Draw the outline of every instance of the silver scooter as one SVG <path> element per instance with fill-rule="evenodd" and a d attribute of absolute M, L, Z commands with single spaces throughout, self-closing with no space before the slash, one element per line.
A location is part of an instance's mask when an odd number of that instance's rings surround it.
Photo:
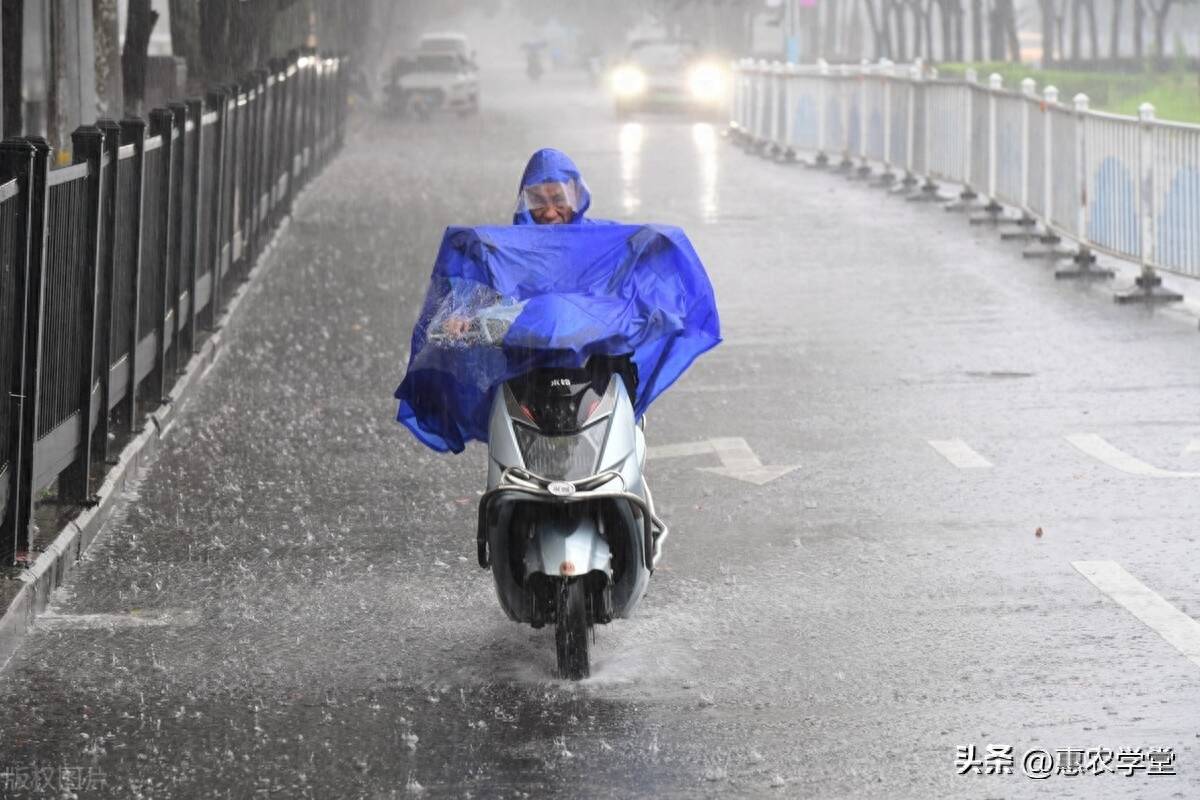
<path fill-rule="evenodd" d="M 636 389 L 636 372 L 627 358 L 594 356 L 580 369 L 536 369 L 499 387 L 492 405 L 489 426 L 489 469 L 487 489 L 479 504 L 477 540 L 479 566 L 491 568 L 501 606 L 512 620 L 540 628 L 549 623 L 555 625 L 558 672 L 562 678 L 576 680 L 590 675 L 589 640 L 593 626 L 631 615 L 644 594 L 669 530 L 655 514 L 652 499 L 642 475 L 646 452 L 644 424 L 635 420 L 631 396 Z"/>

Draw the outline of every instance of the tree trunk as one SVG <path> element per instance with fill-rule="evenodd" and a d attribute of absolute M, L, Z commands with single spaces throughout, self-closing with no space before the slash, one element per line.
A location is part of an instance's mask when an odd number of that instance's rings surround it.
<path fill-rule="evenodd" d="M 1098 28 L 1095 7 L 1095 0 L 1084 0 L 1084 6 L 1088 19 L 1088 28 L 1090 51 L 1090 56 L 1093 61 L 1097 61 L 1101 58 Z"/>
<path fill-rule="evenodd" d="M 23 47 L 24 0 L 2 0 L 1 13 L 2 40 L 0 40 L 0 60 L 2 60 L 2 101 L 3 137 L 18 136 L 23 133 L 24 127 L 21 82 Z"/>
<path fill-rule="evenodd" d="M 952 25 L 950 20 L 949 3 L 945 0 L 936 0 L 941 36 L 941 61 L 953 61 L 953 50 Z M 929 15 L 932 19 L 932 9 Z"/>
<path fill-rule="evenodd" d="M 1082 57 L 1082 46 L 1081 5 L 1081 0 L 1071 0 L 1071 59 L 1077 69 Z"/>
<path fill-rule="evenodd" d="M 1066 33 L 1065 16 L 1067 0 L 1060 0 L 1055 10 L 1056 51 L 1058 59 L 1061 60 L 1066 58 L 1066 44 L 1065 39 Z"/>
<path fill-rule="evenodd" d="M 1011 61 L 1018 64 L 1021 60 L 1021 47 L 1017 29 L 1016 9 L 1013 0 L 1002 0 L 1003 11 L 1002 18 L 1003 31 L 1006 39 Z"/>
<path fill-rule="evenodd" d="M 873 0 L 864 0 L 863 4 L 866 9 L 869 25 L 871 29 L 874 45 L 874 59 L 878 60 L 891 55 L 890 42 L 890 32 L 887 23 L 887 6 L 877 10 Z"/>
<path fill-rule="evenodd" d="M 121 58 L 119 21 L 117 0 L 92 0 L 95 50 L 96 91 L 100 116 L 117 116 L 123 108 L 123 74 Z"/>
<path fill-rule="evenodd" d="M 966 60 L 966 46 L 965 11 L 961 0 L 953 0 L 953 8 L 952 19 L 955 31 L 954 35 L 955 49 L 955 60 L 960 63 Z"/>
<path fill-rule="evenodd" d="M 984 49 L 984 34 L 983 27 L 984 5 L 983 0 L 972 0 L 971 10 L 972 24 L 972 59 L 977 62 L 985 60 Z"/>
<path fill-rule="evenodd" d="M 1134 41 L 1134 51 L 1135 59 L 1140 63 L 1144 58 L 1144 33 L 1145 13 L 1144 0 L 1134 0 L 1134 29 L 1133 33 Z"/>
<path fill-rule="evenodd" d="M 1162 68 L 1166 56 L 1165 47 L 1165 27 L 1171 9 L 1174 4 L 1174 0 L 1159 0 L 1158 4 L 1151 2 L 1150 6 L 1155 18 L 1154 23 L 1154 56 L 1157 62 L 1156 68 Z"/>
<path fill-rule="evenodd" d="M 124 110 L 127 115 L 144 116 L 146 77 L 146 69 L 149 42 L 152 30 L 158 19 L 158 13 L 152 10 L 150 0 L 129 0 L 127 12 L 125 43 L 121 61 L 123 77 Z"/>
<path fill-rule="evenodd" d="M 999 11 L 994 7 L 989 7 L 986 12 L 987 18 L 987 26 L 986 30 L 988 61 L 997 62 L 1003 60 L 1003 43 L 1000 35 L 1001 27 L 997 18 Z"/>
<path fill-rule="evenodd" d="M 1124 4 L 1124 0 L 1111 0 L 1111 18 L 1110 25 L 1109 58 L 1115 62 L 1120 56 L 1120 31 L 1121 17 Z"/>
<path fill-rule="evenodd" d="M 905 4 L 900 0 L 890 0 L 889 4 L 892 18 L 894 19 L 895 35 L 895 48 L 896 60 L 902 63 L 908 61 L 908 45 L 907 22 L 905 14 Z"/>
<path fill-rule="evenodd" d="M 1042 67 L 1047 68 L 1053 65 L 1055 58 L 1055 20 L 1053 0 L 1040 0 L 1042 45 Z"/>
<path fill-rule="evenodd" d="M 925 49 L 924 54 L 926 62 L 933 62 L 935 59 L 935 47 L 933 31 L 933 0 L 927 0 L 923 6 L 921 16 L 924 29 Z"/>

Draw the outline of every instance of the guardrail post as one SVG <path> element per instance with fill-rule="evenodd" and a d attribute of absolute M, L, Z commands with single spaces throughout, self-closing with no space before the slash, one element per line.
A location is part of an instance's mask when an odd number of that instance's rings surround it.
<path fill-rule="evenodd" d="M 103 146 L 107 156 L 110 178 L 105 187 L 105 197 L 102 205 L 101 224 L 104 229 L 104 250 L 100 255 L 99 276 L 106 302 L 102 303 L 97 313 L 97 322 L 101 335 L 99 352 L 100 402 L 102 413 L 98 416 L 93 441 L 96 459 L 112 464 L 110 428 L 112 344 L 111 328 L 113 315 L 112 307 L 116 300 L 113 289 L 115 268 L 114 262 L 117 225 L 122 212 L 117 200 L 120 173 L 119 154 L 121 131 L 119 124 L 114 120 L 103 118 L 95 123 L 104 135 Z"/>
<path fill-rule="evenodd" d="M 986 195 L 988 200 L 983 210 L 987 216 L 971 219 L 972 224 L 984 222 L 995 224 L 999 223 L 1003 208 L 996 199 L 997 185 L 998 115 L 998 96 L 1003 87 L 1003 78 L 997 73 L 992 73 L 989 77 L 987 100 L 988 105 L 987 128 L 987 174 L 981 177 L 986 181 Z"/>
<path fill-rule="evenodd" d="M 1115 301 L 1122 304 L 1131 303 L 1156 304 L 1182 301 L 1182 295 L 1163 287 L 1161 277 L 1154 268 L 1157 242 L 1157 219 L 1155 155 L 1156 119 L 1154 106 L 1147 102 L 1139 106 L 1138 123 L 1138 202 L 1140 258 L 1141 273 L 1135 280 L 1135 287 L 1114 295 Z"/>
<path fill-rule="evenodd" d="M 167 104 L 172 115 L 173 125 L 178 131 L 178 141 L 173 147 L 179 151 L 179 167 L 172 184 L 174 193 L 171 222 L 172 234 L 171 260 L 176 271 L 175 292 L 169 299 L 175 311 L 174 320 L 174 346 L 171 367 L 173 374 L 180 372 L 184 364 L 184 352 L 190 352 L 192 344 L 186 337 L 186 327 L 179 301 L 185 291 L 189 291 L 190 283 L 187 266 L 192 260 L 183 247 L 185 226 L 189 224 L 189 219 L 184 214 L 184 194 L 193 166 L 187 129 L 188 113 L 186 104 L 175 102 Z M 192 188 L 190 203 L 194 207 L 197 189 Z"/>
<path fill-rule="evenodd" d="M 15 538 L 14 563 L 32 561 L 29 551 L 32 541 L 32 521 L 34 505 L 34 458 L 39 420 L 41 361 L 45 297 L 45 272 L 49 227 L 49 193 L 48 184 L 51 149 L 43 137 L 27 137 L 26 142 L 33 151 L 28 183 L 28 244 L 23 272 L 25 308 L 22 350 L 15 355 L 23 364 L 21 383 L 12 389 L 20 398 L 21 410 L 18 479 L 14 482 L 10 508 Z"/>
<path fill-rule="evenodd" d="M 786 107 L 789 82 L 785 76 L 785 68 L 782 62 L 775 61 L 770 64 L 768 80 L 770 99 L 770 112 L 768 126 L 768 142 L 763 152 L 763 156 L 776 159 L 783 158 L 785 144 L 783 139 L 786 134 Z"/>
<path fill-rule="evenodd" d="M 921 89 L 923 68 L 919 58 L 916 63 L 910 65 L 905 86 L 907 99 L 905 124 L 906 130 L 905 162 L 904 166 L 905 172 L 901 185 L 903 191 L 910 191 L 918 182 L 915 176 L 916 120 L 916 109 L 918 94 Z"/>
<path fill-rule="evenodd" d="M 11 266 L 14 272 L 14 310 L 12 330 L 0 332 L 9 339 L 12 354 L 9 417 L 2 422 L 9 427 L 9 451 L 6 455 L 9 466 L 9 489 L 4 509 L 0 510 L 0 565 L 12 565 L 18 551 L 26 549 L 31 509 L 31 493 L 26 486 L 33 478 L 24 454 L 34 440 L 25 427 L 29 413 L 37 414 L 27 374 L 28 338 L 32 324 L 35 339 L 40 318 L 34 290 L 40 291 L 40 264 L 35 272 L 33 256 L 37 248 L 34 239 L 42 234 L 35 224 L 38 213 L 35 188 L 38 179 L 35 147 L 21 139 L 8 139 L 0 144 L 0 175 L 17 181 L 19 195 L 11 201 L 16 203 L 16 224 L 21 227 L 19 249 Z M 44 175 L 41 185 L 45 191 Z"/>
<path fill-rule="evenodd" d="M 1024 258 L 1057 258 L 1061 255 L 1057 248 L 1061 242 L 1061 238 L 1054 229 L 1052 221 L 1054 206 L 1053 153 L 1054 109 L 1058 106 L 1059 92 L 1057 88 L 1051 85 L 1044 88 L 1040 107 L 1043 130 L 1043 177 L 1042 186 L 1043 232 L 1038 238 L 1039 243 L 1047 247 L 1043 249 L 1030 249 L 1023 252 Z"/>
<path fill-rule="evenodd" d="M 797 77 L 799 73 L 798 65 L 791 63 L 780 64 L 776 63 L 776 67 L 778 71 L 777 80 L 782 82 L 780 94 L 782 104 L 778 115 L 782 118 L 776 129 L 782 128 L 781 140 L 776 148 L 775 155 L 788 163 L 796 161 L 796 152 L 794 147 L 795 133 L 795 108 L 797 101 Z"/>
<path fill-rule="evenodd" d="M 1056 271 L 1055 276 L 1061 279 L 1106 279 L 1114 276 L 1111 270 L 1095 269 L 1096 257 L 1090 246 L 1087 232 L 1088 212 L 1090 201 L 1088 189 L 1087 134 L 1087 116 L 1089 109 L 1089 99 L 1086 94 L 1080 93 L 1073 97 L 1076 127 L 1075 146 L 1073 150 L 1076 184 L 1073 188 L 1079 201 L 1076 211 L 1076 227 L 1079 246 L 1076 252 L 1071 257 L 1076 267 Z"/>
<path fill-rule="evenodd" d="M 850 145 L 851 94 L 849 90 L 852 67 L 844 64 L 839 66 L 839 78 L 837 83 L 839 99 L 839 109 L 841 120 L 842 141 L 840 149 L 842 157 L 837 168 L 838 172 L 847 173 L 853 169 L 852 155 Z"/>
<path fill-rule="evenodd" d="M 917 79 L 921 82 L 919 88 L 924 96 L 923 109 L 923 120 L 924 136 L 922 144 L 925 170 L 925 175 L 919 194 L 910 195 L 909 199 L 914 201 L 929 202 L 940 201 L 939 187 L 932 177 L 932 153 L 933 131 L 932 104 L 930 95 L 931 89 L 930 84 L 925 81 L 924 75 L 920 75 Z M 931 67 L 929 77 L 936 81 L 938 77 L 936 69 Z"/>
<path fill-rule="evenodd" d="M 144 150 L 146 121 L 138 118 L 133 118 L 120 121 L 123 144 L 134 144 L 135 154 L 128 162 L 135 171 L 136 198 L 132 208 L 135 232 L 133 250 L 130 256 L 134 261 L 131 273 L 131 296 L 128 362 L 128 379 L 126 395 L 117 407 L 119 411 L 118 418 L 123 429 L 130 435 L 134 432 L 138 419 L 138 386 L 137 373 L 139 362 L 137 351 L 141 336 L 140 315 L 141 257 L 143 231 L 144 163 Z"/>
<path fill-rule="evenodd" d="M 151 244 L 160 254 L 158 261 L 163 275 L 160 298 L 155 298 L 157 310 L 155 318 L 156 336 L 156 350 L 154 367 L 150 374 L 150 392 L 160 405 L 168 401 L 166 389 L 167 371 L 167 338 L 166 319 L 172 304 L 171 289 L 174 282 L 171 276 L 178 274 L 178 266 L 173 257 L 174 247 L 174 233 L 172 223 L 175 212 L 178 176 L 175 172 L 173 156 L 175 145 L 171 135 L 175 129 L 173 112 L 168 109 L 161 108 L 150 111 L 150 135 L 159 135 L 162 140 L 161 151 L 160 200 L 158 208 L 149 209 L 149 213 L 157 215 L 158 221 L 158 241 Z"/>
<path fill-rule="evenodd" d="M 82 286 L 83 301 L 79 310 L 81 337 L 81 359 L 77 366 L 79 422 L 79 437 L 74 460 L 59 476 L 59 500 L 87 505 L 93 504 L 90 486 L 94 424 L 92 397 L 98 367 L 95 357 L 97 335 L 107 335 L 107 331 L 97 334 L 97 310 L 100 303 L 100 239 L 102 219 L 102 204 L 105 196 L 102 166 L 105 135 L 100 129 L 92 126 L 82 126 L 74 131 L 71 136 L 75 164 L 87 162 L 89 172 L 86 184 L 86 217 L 80 221 L 83 232 L 82 272 L 77 276 Z M 107 409 L 97 408 L 95 414 L 107 414 Z"/>
<path fill-rule="evenodd" d="M 817 153 L 814 160 L 814 166 L 821 168 L 827 167 L 829 162 L 827 135 L 827 122 L 830 76 L 829 64 L 823 59 L 819 59 L 817 63 L 818 76 L 817 123 L 818 128 L 817 143 Z"/>
<path fill-rule="evenodd" d="M 1036 81 L 1031 78 L 1024 78 L 1021 83 L 1022 102 L 1021 107 L 1020 138 L 1020 195 L 1019 199 L 1020 217 L 1011 221 L 1021 229 L 1019 231 L 1001 233 L 1002 240 L 1013 240 L 1028 241 L 1037 235 L 1034 229 L 1037 220 L 1029 212 L 1030 200 L 1029 185 L 1031 128 L 1033 121 L 1031 109 L 1036 98 Z"/>
<path fill-rule="evenodd" d="M 883 129 L 883 170 L 873 185 L 886 188 L 892 185 L 895 180 L 891 153 L 893 89 L 896 74 L 895 65 L 890 60 L 882 59 L 879 65 L 879 71 L 881 75 L 883 99 L 882 117 Z"/>
<path fill-rule="evenodd" d="M 871 69 L 870 61 L 863 59 L 859 70 L 858 81 L 859 133 L 859 154 L 860 164 L 856 171 L 857 178 L 864 179 L 870 176 L 871 170 L 867 157 L 868 137 L 867 92 L 867 78 Z"/>
<path fill-rule="evenodd" d="M 189 98 L 186 102 L 187 116 L 193 127 L 192 136 L 186 151 L 189 172 L 188 181 L 191 191 L 190 213 L 183 223 L 190 231 L 190 251 L 184 255 L 188 264 L 188 276 L 189 310 L 184 339 L 189 352 L 196 352 L 198 320 L 197 283 L 202 268 L 199 262 L 201 250 L 201 236 L 209 235 L 210 231 L 200 231 L 202 214 L 201 205 L 204 200 L 201 190 L 204 173 L 210 166 L 203 163 L 203 140 L 205 135 L 203 121 L 205 100 L 198 98 Z"/>
<path fill-rule="evenodd" d="M 207 94 L 207 104 L 215 110 L 218 119 L 212 126 L 212 135 L 216 137 L 213 163 L 204 165 L 202 169 L 215 170 L 211 183 L 212 197 L 208 199 L 212 206 L 212 216 L 208 231 L 200 231 L 199 236 L 210 236 L 210 262 L 207 266 L 211 276 L 211 289 L 205 323 L 206 330 L 215 330 L 220 311 L 221 299 L 221 269 L 223 261 L 222 247 L 223 225 L 223 197 L 225 189 L 223 182 L 226 153 L 225 140 L 227 115 L 227 93 L 223 89 Z"/>
<path fill-rule="evenodd" d="M 958 198 L 944 207 L 948 211 L 968 211 L 979 196 L 973 188 L 974 182 L 981 176 L 973 176 L 972 169 L 974 138 L 973 117 L 975 94 L 970 88 L 977 84 L 978 77 L 975 69 L 969 68 L 964 71 L 964 81 L 967 86 L 963 108 L 962 129 L 964 133 L 963 140 L 963 169 L 964 183 Z"/>

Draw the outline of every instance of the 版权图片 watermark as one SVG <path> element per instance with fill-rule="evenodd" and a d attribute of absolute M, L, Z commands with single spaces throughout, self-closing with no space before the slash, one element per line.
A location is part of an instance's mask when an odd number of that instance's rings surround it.
<path fill-rule="evenodd" d="M 56 765 L 39 764 L 35 763 L 25 765 L 0 765 L 0 793 L 4 797 L 38 796 L 57 795 L 63 792 L 96 789 L 108 785 L 103 771 L 94 766 Z"/>

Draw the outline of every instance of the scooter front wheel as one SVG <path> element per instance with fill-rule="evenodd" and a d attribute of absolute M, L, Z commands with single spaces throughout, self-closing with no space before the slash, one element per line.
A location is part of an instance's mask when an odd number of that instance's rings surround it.
<path fill-rule="evenodd" d="M 561 580 L 558 589 L 556 620 L 556 647 L 559 676 L 564 679 L 577 680 L 588 677 L 590 673 L 589 644 L 588 599 L 584 582 L 577 580 Z"/>

